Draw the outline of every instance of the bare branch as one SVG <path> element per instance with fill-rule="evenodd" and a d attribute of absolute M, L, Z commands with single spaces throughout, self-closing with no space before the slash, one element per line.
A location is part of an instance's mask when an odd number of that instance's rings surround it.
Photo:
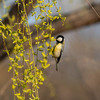
<path fill-rule="evenodd" d="M 100 21 L 100 19 L 91 8 L 92 7 L 86 7 L 88 8 L 80 9 L 80 10 L 70 14 L 64 15 L 66 18 L 65 25 L 63 26 L 62 24 L 62 20 L 61 19 L 57 20 L 54 21 L 53 24 L 52 24 L 55 29 L 55 31 L 53 31 L 53 35 L 55 35 L 65 31 L 67 31 L 79 28 L 85 26 L 93 24 Z M 95 4 L 97 5 L 93 5 L 93 6 L 100 15 L 100 4 Z M 31 31 L 33 31 L 33 37 L 35 37 L 36 33 L 35 35 L 36 31 L 34 25 L 33 26 L 29 26 L 31 27 Z M 35 42 L 35 40 L 33 40 L 33 45 Z M 39 33 L 41 34 L 41 30 Z M 40 40 L 42 39 L 44 38 L 40 38 Z"/>
<path fill-rule="evenodd" d="M 58 20 L 53 23 L 53 27 L 55 28 L 55 32 L 54 30 L 53 34 L 59 34 L 61 32 L 71 30 L 85 26 L 93 24 L 100 21 L 100 17 L 99 19 L 98 17 L 91 8 L 92 7 L 89 7 L 82 9 L 78 11 L 68 15 L 65 15 L 65 16 L 67 20 L 65 21 L 65 25 L 63 26 L 62 27 L 61 20 Z M 100 15 L 100 4 L 96 5 L 93 6 L 98 12 Z"/>

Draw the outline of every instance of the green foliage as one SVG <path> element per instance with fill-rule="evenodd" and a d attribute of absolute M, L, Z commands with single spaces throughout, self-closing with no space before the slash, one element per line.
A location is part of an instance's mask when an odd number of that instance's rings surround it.
<path fill-rule="evenodd" d="M 53 28 L 52 23 L 55 19 L 62 19 L 64 22 L 65 18 L 63 17 L 62 17 L 60 13 L 61 7 L 57 8 L 56 4 L 57 2 L 57 0 L 48 0 L 48 3 L 45 3 L 44 0 L 37 0 L 37 5 L 33 5 L 33 0 L 30 2 L 26 4 L 25 4 L 24 0 L 21 0 L 24 8 L 22 12 L 21 10 L 21 18 L 20 22 L 15 22 L 16 16 L 8 17 L 10 24 L 5 25 L 1 22 L 2 20 L 0 19 L 0 35 L 2 35 L 3 40 L 5 48 L 5 50 L 8 55 L 10 61 L 10 65 L 8 71 L 8 72 L 12 70 L 13 71 L 13 75 L 12 82 L 13 80 L 12 88 L 14 92 L 14 100 L 16 96 L 18 99 L 19 100 L 25 100 L 25 97 L 26 93 L 29 97 L 29 100 L 39 100 L 39 96 L 38 92 L 40 85 L 42 85 L 44 80 L 45 80 L 43 73 L 43 70 L 47 69 L 50 65 L 47 58 L 48 58 L 49 55 L 52 55 L 52 51 L 51 42 L 55 41 L 55 39 L 52 35 L 52 33 L 55 29 Z M 35 39 L 35 43 L 37 47 L 37 49 L 35 52 L 32 46 L 32 39 L 33 41 L 32 35 L 34 32 L 35 31 L 31 32 L 30 29 L 28 19 L 26 11 L 26 7 L 30 6 L 31 4 L 33 8 L 33 9 L 40 8 L 40 14 L 37 13 L 39 12 L 32 12 L 32 16 L 35 16 L 35 19 L 36 23 L 34 26 L 37 32 L 37 36 L 33 39 Z M 9 55 L 9 51 L 6 45 L 6 40 L 9 38 L 13 39 L 12 40 L 12 44 L 14 45 L 13 52 L 13 56 Z M 59 16 L 52 16 L 52 12 L 51 8 L 55 6 Z M 27 54 L 26 55 L 25 48 L 25 44 L 28 44 L 28 48 L 29 50 Z M 19 0 L 15 0 L 17 1 L 14 3 L 18 3 L 18 8 L 20 5 Z M 40 18 L 41 20 L 41 24 L 37 24 L 37 22 Z M 50 39 L 49 40 L 49 42 L 46 41 L 46 38 Z M 39 57 L 39 54 L 41 54 L 42 58 Z M 41 30 L 41 34 L 39 34 L 39 30 Z M 14 30 L 14 27 L 16 27 L 16 30 Z M 36 17 L 36 14 L 37 15 L 39 16 Z M 36 58 L 36 62 L 35 60 Z M 47 9 L 48 8 L 50 9 Z"/>

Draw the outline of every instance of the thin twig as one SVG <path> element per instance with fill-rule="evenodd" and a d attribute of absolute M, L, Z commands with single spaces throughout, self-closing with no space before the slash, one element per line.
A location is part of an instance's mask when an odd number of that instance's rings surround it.
<path fill-rule="evenodd" d="M 90 6 L 98 17 L 100 18 L 100 16 L 98 12 L 96 10 L 92 5 L 89 0 L 86 0 L 86 1 Z"/>

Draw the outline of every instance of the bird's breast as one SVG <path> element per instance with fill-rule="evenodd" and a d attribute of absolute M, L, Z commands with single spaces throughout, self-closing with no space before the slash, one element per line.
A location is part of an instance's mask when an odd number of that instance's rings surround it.
<path fill-rule="evenodd" d="M 57 59 L 59 57 L 62 49 L 62 44 L 60 43 L 56 45 L 54 51 L 54 55 Z"/>

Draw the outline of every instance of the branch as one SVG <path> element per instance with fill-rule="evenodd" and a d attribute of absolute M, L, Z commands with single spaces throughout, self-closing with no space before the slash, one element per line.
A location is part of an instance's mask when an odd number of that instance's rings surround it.
<path fill-rule="evenodd" d="M 93 24 L 100 21 L 100 19 L 95 13 L 91 7 L 87 7 L 83 9 L 81 9 L 75 12 L 70 14 L 64 15 L 66 18 L 65 24 L 63 27 L 62 22 L 62 20 L 61 19 L 53 21 L 53 24 L 52 24 L 55 29 L 55 31 L 53 31 L 53 35 L 55 35 L 65 31 L 73 30 L 81 27 Z M 95 4 L 97 5 L 93 5 L 94 9 L 100 14 L 100 4 Z M 34 25 L 32 25 L 31 27 L 30 25 L 31 31 L 33 31 L 34 34 L 33 35 L 34 38 L 36 35 L 36 31 Z M 33 38 L 33 44 L 35 44 L 35 40 Z M 41 35 L 41 31 L 39 31 L 39 35 Z M 42 36 L 40 39 L 40 42 L 43 38 Z"/>
<path fill-rule="evenodd" d="M 93 24 L 100 21 L 100 19 L 91 8 L 92 7 L 89 7 L 82 9 L 78 11 L 68 15 L 65 15 L 66 19 L 65 24 L 63 27 L 61 23 L 62 23 L 61 20 L 57 20 L 53 22 L 53 27 L 55 28 L 55 32 L 54 30 L 53 34 L 58 34 L 64 31 L 72 30 L 85 26 Z M 100 15 L 100 4 L 97 4 L 93 6 L 97 11 Z"/>

